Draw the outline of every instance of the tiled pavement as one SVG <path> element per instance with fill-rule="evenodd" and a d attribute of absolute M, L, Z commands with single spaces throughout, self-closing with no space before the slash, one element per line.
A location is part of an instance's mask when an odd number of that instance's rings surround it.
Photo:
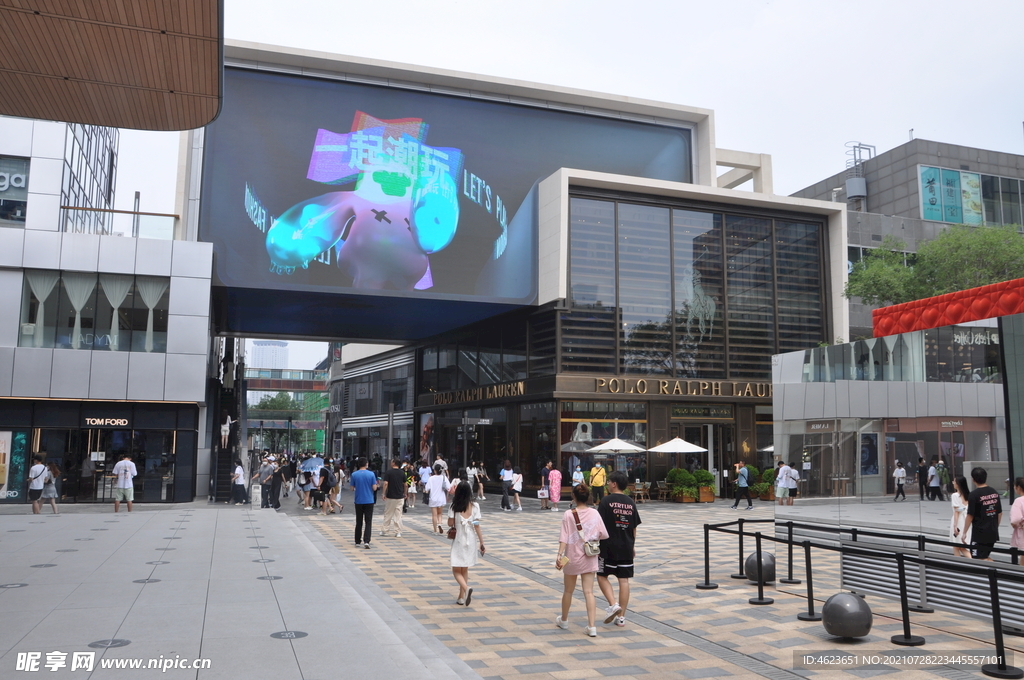
<path fill-rule="evenodd" d="M 371 551 L 353 546 L 353 515 L 305 517 L 323 536 L 483 678 L 505 679 L 620 677 L 631 678 L 774 677 L 856 678 L 901 673 L 901 678 L 982 677 L 978 668 L 901 669 L 890 666 L 859 667 L 842 671 L 801 668 L 794 664 L 795 652 L 882 654 L 907 650 L 891 644 L 888 637 L 902 630 L 898 602 L 869 597 L 875 617 L 870 637 L 843 642 L 828 635 L 820 623 L 797 621 L 796 614 L 806 610 L 804 585 L 768 587 L 765 594 L 776 601 L 770 606 L 750 606 L 757 587 L 728 576 L 737 570 L 738 555 L 735 537 L 712 533 L 712 579 L 720 588 L 702 592 L 693 586 L 703 579 L 703 523 L 729 521 L 739 516 L 724 503 L 684 506 L 654 502 L 639 506 L 642 518 L 637 549 L 637 570 L 627 628 L 600 625 L 597 639 L 584 636 L 585 609 L 578 589 L 566 631 L 552 623 L 559 610 L 561 576 L 551 565 L 557 546 L 560 514 L 539 511 L 537 501 L 527 501 L 523 513 L 503 513 L 492 498 L 484 503 L 484 531 L 488 554 L 469 576 L 475 592 L 471 608 L 454 605 L 457 590 L 448 565 L 449 541 L 430 531 L 429 516 L 421 505 L 405 516 L 403 538 L 377 536 L 381 516 L 377 515 Z M 991 650 L 991 626 L 973 619 L 940 612 L 912 615 L 913 634 L 923 635 L 929 644 L 914 651 L 940 653 Z M 838 560 L 832 552 L 814 555 L 817 608 L 838 588 Z M 740 516 L 750 519 L 771 518 L 771 506 L 762 504 Z M 1019 637 L 1006 639 L 1024 661 L 1024 645 Z"/>

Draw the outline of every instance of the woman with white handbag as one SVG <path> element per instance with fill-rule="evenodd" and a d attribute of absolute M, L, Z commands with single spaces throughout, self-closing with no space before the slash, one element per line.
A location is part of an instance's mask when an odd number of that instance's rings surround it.
<path fill-rule="evenodd" d="M 556 624 L 559 628 L 568 629 L 567 619 L 578 576 L 582 576 L 582 584 L 586 605 L 588 623 L 585 634 L 596 638 L 596 603 L 593 591 L 600 550 L 600 540 L 609 538 L 604 522 L 597 510 L 590 506 L 590 490 L 585 483 L 571 489 L 577 507 L 564 513 L 555 565 L 563 574 L 563 590 L 560 616 L 556 618 Z"/>

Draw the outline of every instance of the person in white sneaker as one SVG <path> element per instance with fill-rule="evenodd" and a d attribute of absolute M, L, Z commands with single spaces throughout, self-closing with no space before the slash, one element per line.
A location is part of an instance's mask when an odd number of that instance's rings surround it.
<path fill-rule="evenodd" d="M 552 468 L 548 476 L 549 486 L 549 501 L 551 505 L 551 510 L 558 513 L 558 505 L 560 501 L 560 497 L 562 480 L 562 473 L 556 468 Z"/>
<path fill-rule="evenodd" d="M 599 557 L 597 577 L 599 588 L 607 601 L 605 625 L 613 622 L 620 627 L 625 626 L 625 614 L 630 598 L 630 580 L 634 574 L 635 540 L 637 527 L 641 522 L 635 502 L 622 492 L 628 485 L 628 479 L 622 471 L 615 471 L 608 476 L 609 494 L 601 500 L 598 509 L 609 537 L 601 542 L 601 553 Z M 618 585 L 617 597 L 609 579 L 615 575 Z"/>
<path fill-rule="evenodd" d="M 561 614 L 556 619 L 556 624 L 559 628 L 568 629 L 567 619 L 578 576 L 582 576 L 582 584 L 586 605 L 588 623 L 586 632 L 589 637 L 596 637 L 596 603 L 593 588 L 598 565 L 598 555 L 586 555 L 583 542 L 607 539 L 608 535 L 604 522 L 598 512 L 589 505 L 591 490 L 584 483 L 573 488 L 572 494 L 577 504 L 576 509 L 564 512 L 555 567 L 563 572 L 563 592 L 561 600 Z"/>
<path fill-rule="evenodd" d="M 514 468 L 512 480 L 512 489 L 514 496 L 515 506 L 515 510 L 522 513 L 522 507 L 520 497 L 520 493 L 522 492 L 523 484 L 523 476 L 519 467 L 518 466 Z"/>

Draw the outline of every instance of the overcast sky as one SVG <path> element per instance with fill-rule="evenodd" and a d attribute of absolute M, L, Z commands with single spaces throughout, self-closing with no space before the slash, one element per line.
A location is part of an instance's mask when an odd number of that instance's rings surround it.
<path fill-rule="evenodd" d="M 1024 95 L 1020 35 L 1024 22 L 1022 0 L 822 2 L 818 0 L 698 2 L 640 0 L 636 2 L 533 0 L 511 2 L 391 0 L 379 7 L 318 0 L 225 0 L 225 37 L 577 88 L 714 109 L 717 147 L 772 154 L 776 194 L 787 195 L 845 168 L 845 142 L 857 140 L 884 151 L 916 137 L 1024 155 Z M 178 134 L 123 132 L 121 139 L 118 179 L 118 206 L 131 206 L 134 190 L 141 190 L 144 211 L 173 212 Z"/>

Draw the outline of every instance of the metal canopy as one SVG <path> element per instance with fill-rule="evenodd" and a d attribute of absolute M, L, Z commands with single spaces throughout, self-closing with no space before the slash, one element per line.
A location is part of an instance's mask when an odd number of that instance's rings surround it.
<path fill-rule="evenodd" d="M 86 2 L 79 0 L 0 0 L 0 115 L 136 129 L 167 131 L 199 128 L 213 121 L 220 111 L 222 94 L 223 0 L 101 0 Z"/>

